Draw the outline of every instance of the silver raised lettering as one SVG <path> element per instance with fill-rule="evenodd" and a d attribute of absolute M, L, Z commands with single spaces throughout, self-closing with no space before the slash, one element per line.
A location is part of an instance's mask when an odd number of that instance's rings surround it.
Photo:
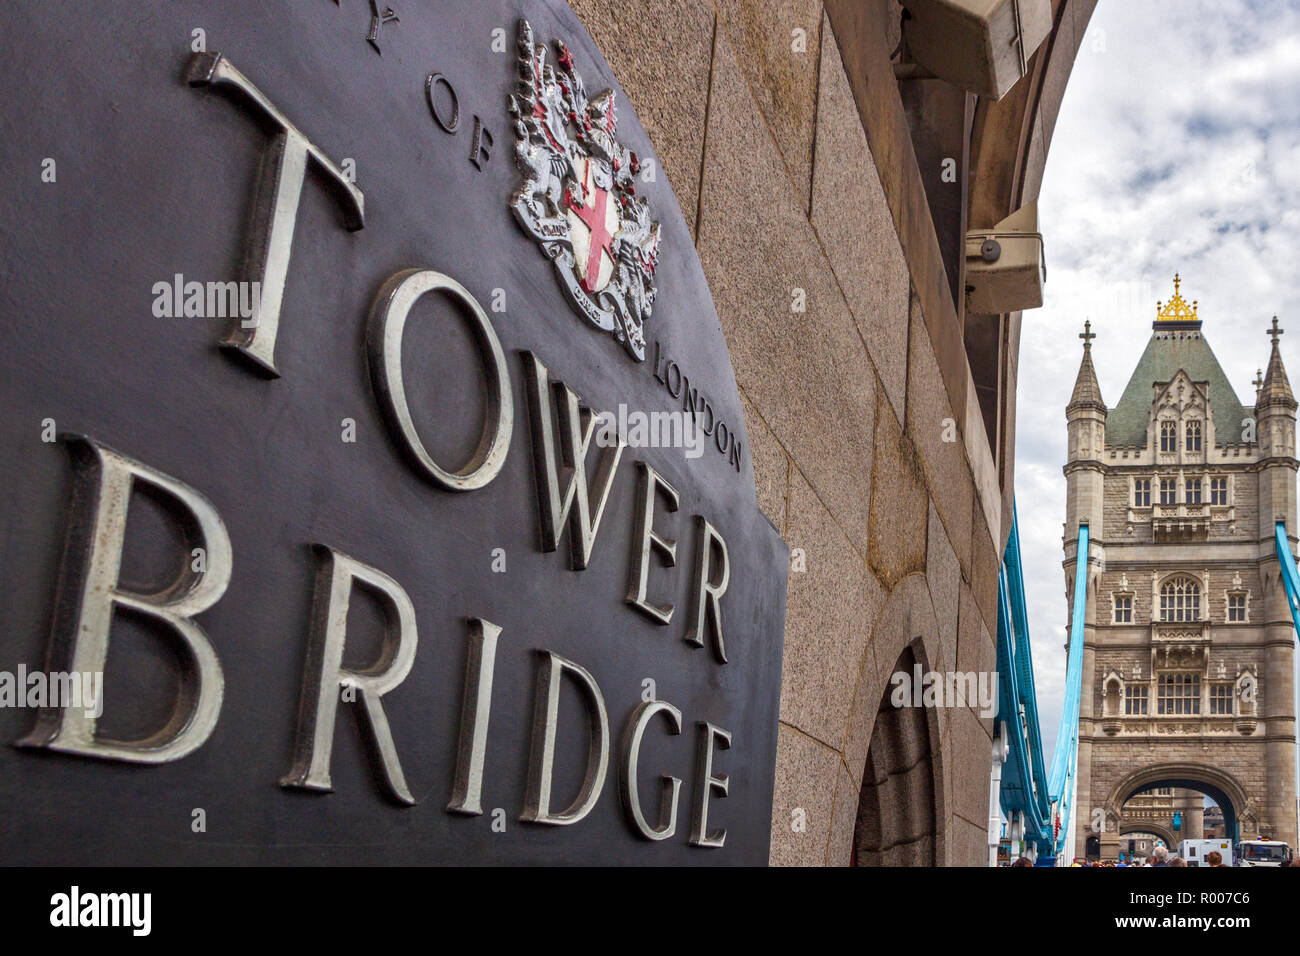
<path fill-rule="evenodd" d="M 479 618 L 471 618 L 469 622 L 469 644 L 464 685 L 457 758 L 452 797 L 446 809 L 450 812 L 474 815 L 481 814 L 482 781 L 487 744 L 496 651 L 501 627 Z"/>
<path fill-rule="evenodd" d="M 396 273 L 383 284 L 371 309 L 368 350 L 371 374 L 384 417 L 418 468 L 437 485 L 451 491 L 469 491 L 484 487 L 497 476 L 506 459 L 513 428 L 513 398 L 503 349 L 487 315 L 474 297 L 457 281 L 434 270 L 410 269 Z M 414 424 L 403 384 L 402 345 L 404 329 L 412 306 L 423 294 L 443 290 L 465 307 L 484 363 L 487 382 L 487 412 L 480 441 L 468 464 L 455 471 L 440 467 L 423 445 Z"/>
<path fill-rule="evenodd" d="M 630 717 L 624 731 L 622 744 L 623 760 L 620 766 L 620 791 L 624 807 L 638 833 L 647 840 L 658 841 L 670 838 L 676 832 L 678 801 L 682 780 L 668 775 L 662 775 L 663 784 L 658 825 L 652 827 L 646 819 L 641 806 L 637 783 L 640 746 L 648 723 L 656 714 L 665 713 L 673 735 L 681 734 L 682 714 L 676 707 L 666 701 L 650 700 L 641 702 Z"/>
<path fill-rule="evenodd" d="M 198 52 L 191 57 L 186 76 L 190 85 L 236 89 L 261 117 L 278 127 L 268 154 L 251 243 L 248 266 L 260 277 L 261 299 L 254 322 L 233 322 L 222 344 L 239 350 L 269 375 L 278 376 L 274 352 L 296 221 L 308 160 L 314 160 L 328 177 L 334 192 L 342 201 L 346 229 L 354 231 L 364 227 L 364 199 L 362 191 L 271 102 L 269 98 L 220 53 Z"/>
<path fill-rule="evenodd" d="M 696 574 L 692 594 L 692 624 L 684 639 L 695 646 L 703 646 L 706 624 L 712 635 L 712 645 L 715 656 L 720 663 L 726 663 L 727 659 L 723 637 L 720 601 L 729 584 L 729 558 L 726 544 L 720 533 L 703 516 L 697 516 Z M 720 558 L 716 563 L 720 570 L 715 581 L 715 549 Z"/>
<path fill-rule="evenodd" d="M 694 810 L 690 840 L 691 845 L 712 848 L 723 848 L 727 831 L 723 829 L 710 832 L 708 828 L 708 815 L 711 796 L 714 790 L 726 797 L 729 790 L 729 778 L 726 774 L 715 775 L 713 771 L 714 742 L 718 743 L 719 749 L 729 749 L 732 742 L 732 733 L 701 720 L 698 724 L 700 732 L 696 764 L 696 773 L 698 798 Z"/>
<path fill-rule="evenodd" d="M 314 545 L 323 558 L 318 571 L 293 766 L 281 782 L 281 786 L 332 792 L 330 768 L 336 718 L 341 691 L 351 687 L 359 696 L 363 707 L 364 723 L 379 755 L 385 789 L 399 802 L 410 805 L 416 803 L 404 778 L 381 697 L 402 683 L 412 667 L 418 640 L 414 607 L 404 589 L 389 576 L 325 545 Z M 383 602 L 388 620 L 380 663 L 387 662 L 385 666 L 350 671 L 342 666 L 351 593 L 358 584 L 368 587 Z"/>
<path fill-rule="evenodd" d="M 654 510 L 658 492 L 662 491 L 666 500 L 666 509 L 671 512 L 678 511 L 680 495 L 652 467 L 642 461 L 637 461 L 638 476 L 634 519 L 635 537 L 626 602 L 661 624 L 670 624 L 675 608 L 670 604 L 652 604 L 647 599 L 650 555 L 653 548 L 664 555 L 664 564 L 670 568 L 676 563 L 676 540 L 663 538 L 653 528 Z"/>
<path fill-rule="evenodd" d="M 180 481 L 83 436 L 63 435 L 74 464 L 74 490 L 49 655 L 50 669 L 82 674 L 102 674 L 108 656 L 111 626 L 117 609 L 125 609 L 157 621 L 178 638 L 185 671 L 173 720 L 146 739 L 134 741 L 104 740 L 96 735 L 97 718 L 84 707 L 65 707 L 43 710 L 33 731 L 18 742 L 20 746 L 39 747 L 91 757 L 150 764 L 177 760 L 201 747 L 216 726 L 224 694 L 222 669 L 212 645 L 193 617 L 214 605 L 224 594 L 232 573 L 233 553 L 228 533 L 216 509 L 206 497 Z M 172 584 L 148 595 L 127 589 L 119 581 L 131 494 L 137 483 L 150 486 L 184 509 L 189 519 L 181 523 L 191 540 L 183 546 L 179 574 Z M 196 546 L 206 555 L 202 570 L 196 571 L 188 556 Z"/>
<path fill-rule="evenodd" d="M 550 651 L 538 650 L 539 660 L 525 807 L 521 819 L 526 822 L 551 825 L 571 825 L 583 819 L 598 801 L 606 775 L 609 756 L 609 728 L 607 712 L 599 687 L 592 676 L 585 668 Z M 561 681 L 566 672 L 575 678 L 586 702 L 590 727 L 585 777 L 577 797 L 566 810 L 554 813 L 551 809 L 554 759 Z"/>
<path fill-rule="evenodd" d="M 616 471 L 626 444 L 621 434 L 615 444 L 602 450 L 589 494 L 585 460 L 598 422 L 591 410 L 580 405 L 577 395 L 561 382 L 550 383 L 548 369 L 530 352 L 524 352 L 525 377 L 530 401 L 530 415 L 543 551 L 555 551 L 566 521 L 569 525 L 570 543 L 570 567 L 578 571 L 588 566 L 594 542 Z M 562 493 L 556 458 L 554 423 L 557 404 L 560 423 L 560 448 L 568 476 Z"/>

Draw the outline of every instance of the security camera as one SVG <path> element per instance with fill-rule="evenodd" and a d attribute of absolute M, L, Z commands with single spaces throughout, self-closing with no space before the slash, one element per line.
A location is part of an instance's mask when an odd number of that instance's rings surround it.
<path fill-rule="evenodd" d="M 1042 235 L 1038 232 L 1036 202 L 1029 202 L 990 229 L 968 231 L 965 240 L 967 311 L 979 314 L 995 314 L 1040 307 L 1043 303 L 1043 287 L 1046 271 Z"/>

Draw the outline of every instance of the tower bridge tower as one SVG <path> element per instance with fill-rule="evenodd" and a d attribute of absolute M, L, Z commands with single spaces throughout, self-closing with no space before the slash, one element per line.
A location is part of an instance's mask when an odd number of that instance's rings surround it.
<path fill-rule="evenodd" d="M 1074 585 L 1078 525 L 1088 523 L 1091 543 L 1078 756 L 1077 853 L 1113 859 L 1127 843 L 1125 832 L 1164 833 L 1176 840 L 1201 837 L 1198 793 L 1208 795 L 1222 808 L 1228 835 L 1240 840 L 1264 836 L 1297 845 L 1294 636 L 1275 551 L 1273 525 L 1280 518 L 1296 542 L 1296 402 L 1277 346 L 1281 328 L 1273 320 L 1271 353 L 1252 406 L 1243 406 L 1203 334 L 1197 303 L 1184 300 L 1175 276 L 1173 298 L 1158 305 L 1151 336 L 1115 408 L 1104 404 L 1093 363 L 1091 327 L 1085 325 L 1082 362 L 1066 414 L 1069 440 L 1064 564 L 1067 589 Z M 1151 807 L 1169 807 L 1168 821 Z M 1182 828 L 1172 828 L 1175 806 Z"/>

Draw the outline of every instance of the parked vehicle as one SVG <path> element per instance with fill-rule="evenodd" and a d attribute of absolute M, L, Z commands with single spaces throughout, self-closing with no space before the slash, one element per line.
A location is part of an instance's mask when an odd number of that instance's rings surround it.
<path fill-rule="evenodd" d="M 1209 865 L 1205 859 L 1213 850 L 1221 855 L 1223 865 L 1228 866 L 1234 865 L 1235 856 L 1232 844 L 1226 839 L 1193 839 L 1180 841 L 1178 855 L 1185 860 L 1189 867 L 1200 867 Z"/>
<path fill-rule="evenodd" d="M 1284 842 L 1272 840 L 1253 840 L 1239 842 L 1235 848 L 1236 866 L 1283 866 L 1291 860 L 1291 848 Z"/>

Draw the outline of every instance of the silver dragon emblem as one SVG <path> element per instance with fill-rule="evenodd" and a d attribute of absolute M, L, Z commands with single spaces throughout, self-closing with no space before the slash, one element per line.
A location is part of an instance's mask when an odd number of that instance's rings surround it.
<path fill-rule="evenodd" d="M 534 42 L 531 24 L 521 19 L 519 26 L 519 91 L 509 97 L 509 111 L 514 118 L 516 162 L 525 178 L 511 198 L 511 209 L 522 228 L 538 242 L 544 254 L 555 263 L 558 278 L 574 307 L 596 327 L 611 332 L 639 362 L 645 359 L 644 325 L 651 313 L 656 293 L 654 280 L 660 237 L 660 223 L 651 221 L 647 201 L 635 195 L 634 175 L 641 169 L 638 157 L 615 139 L 617 121 L 614 92 L 608 89 L 590 98 L 566 45 L 556 40 L 556 65 L 546 63 L 546 46 Z"/>

